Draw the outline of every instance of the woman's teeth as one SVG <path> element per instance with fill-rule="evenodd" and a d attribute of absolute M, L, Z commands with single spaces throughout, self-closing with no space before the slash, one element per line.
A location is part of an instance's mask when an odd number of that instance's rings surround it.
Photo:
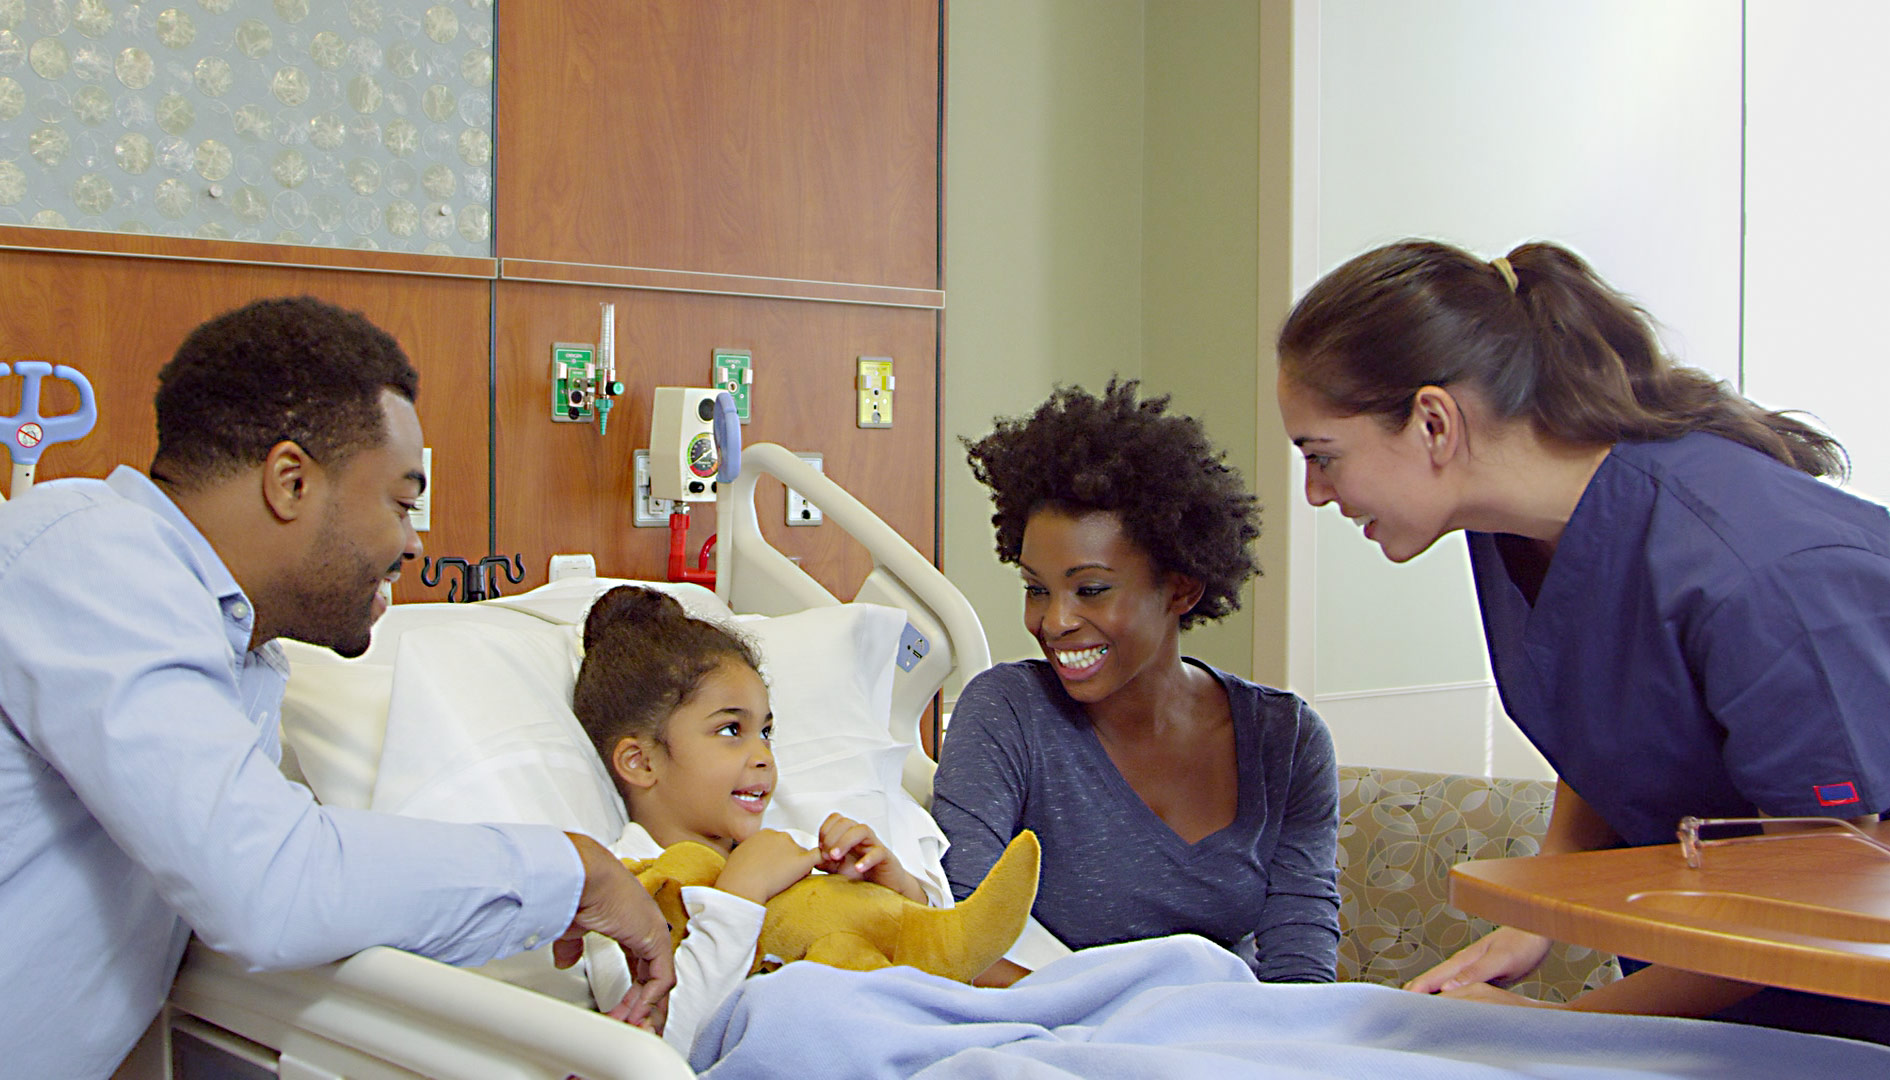
<path fill-rule="evenodd" d="M 1061 666 L 1071 669 L 1080 669 L 1085 668 L 1099 661 L 1107 651 L 1107 646 L 1099 646 L 1075 652 L 1056 650 L 1054 655 Z"/>

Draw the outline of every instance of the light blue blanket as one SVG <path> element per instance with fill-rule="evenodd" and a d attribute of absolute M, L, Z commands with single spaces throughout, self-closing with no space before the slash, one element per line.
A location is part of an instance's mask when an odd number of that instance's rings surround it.
<path fill-rule="evenodd" d="M 1259 984 L 1242 961 L 1202 938 L 1176 937 L 1082 951 L 1045 967 L 1008 990 L 977 989 L 902 967 L 862 973 L 801 962 L 748 981 L 698 1037 L 691 1064 L 716 1080 L 769 1077 L 1079 1078 L 1330 1077 L 1471 1079 L 1518 1076 L 1552 1078 L 1657 1077 L 1740 1078 L 1890 1076 L 1890 1047 L 1707 1021 L 1612 1016 L 1461 1002 L 1364 984 L 1305 986 Z"/>

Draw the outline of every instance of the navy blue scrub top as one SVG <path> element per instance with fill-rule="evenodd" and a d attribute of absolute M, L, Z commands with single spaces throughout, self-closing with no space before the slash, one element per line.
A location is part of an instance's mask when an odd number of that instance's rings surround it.
<path fill-rule="evenodd" d="M 1671 842 L 1681 817 L 1821 814 L 1852 818 L 1890 809 L 1890 513 L 1737 443 L 1696 432 L 1671 442 L 1617 444 L 1590 481 L 1530 602 L 1519 538 L 1472 532 L 1468 540 L 1490 656 L 1504 707 L 1560 775 L 1630 846 Z"/>

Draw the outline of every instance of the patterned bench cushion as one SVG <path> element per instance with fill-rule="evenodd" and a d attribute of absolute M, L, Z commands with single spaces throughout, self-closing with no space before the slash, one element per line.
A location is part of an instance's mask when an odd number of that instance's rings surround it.
<path fill-rule="evenodd" d="M 1554 801 L 1552 781 L 1478 777 L 1372 767 L 1340 766 L 1339 876 L 1341 934 L 1338 979 L 1402 985 L 1489 931 L 1493 924 L 1450 907 L 1448 900 L 1448 868 L 1463 860 L 1536 854 Z M 1557 943 L 1540 969 L 1512 988 L 1540 1000 L 1563 1001 L 1620 977 L 1615 958 L 1592 949 Z"/>

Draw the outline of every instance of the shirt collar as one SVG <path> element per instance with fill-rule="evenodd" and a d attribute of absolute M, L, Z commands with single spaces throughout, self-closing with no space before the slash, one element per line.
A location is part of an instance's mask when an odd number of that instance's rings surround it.
<path fill-rule="evenodd" d="M 168 495 L 143 473 L 129 466 L 120 465 L 107 477 L 106 484 L 119 496 L 157 515 L 173 527 L 184 539 L 197 561 L 201 580 L 206 590 L 217 599 L 225 616 L 240 632 L 239 652 L 247 651 L 247 642 L 253 630 L 255 615 L 252 604 L 209 541 Z M 255 650 L 266 663 L 286 671 L 286 662 L 278 645 L 271 640 Z"/>

